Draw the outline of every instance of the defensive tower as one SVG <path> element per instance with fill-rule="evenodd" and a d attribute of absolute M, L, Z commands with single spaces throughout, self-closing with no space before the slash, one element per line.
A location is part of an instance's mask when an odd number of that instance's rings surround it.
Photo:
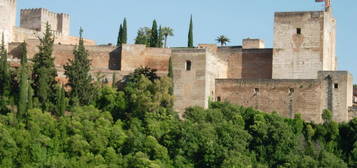
<path fill-rule="evenodd" d="M 326 11 L 294 12 L 281 12 L 275 13 L 274 36 L 273 68 L 273 79 L 317 79 L 318 75 L 318 71 L 332 71 L 336 70 L 336 57 L 335 53 L 336 35 L 336 22 L 330 9 L 326 9 Z"/>
<path fill-rule="evenodd" d="M 46 23 L 50 24 L 53 31 L 60 33 L 64 36 L 68 36 L 70 31 L 69 32 L 70 26 L 70 18 L 68 14 L 60 13 L 55 13 L 43 8 L 37 8 L 35 9 L 22 9 L 21 12 L 20 27 L 33 30 L 40 31 L 42 31 L 41 32 L 45 30 Z"/>
<path fill-rule="evenodd" d="M 0 33 L 4 33 L 5 40 L 5 44 L 6 44 L 12 41 L 12 35 L 14 26 L 15 28 L 16 20 L 16 0 L 0 0 Z"/>

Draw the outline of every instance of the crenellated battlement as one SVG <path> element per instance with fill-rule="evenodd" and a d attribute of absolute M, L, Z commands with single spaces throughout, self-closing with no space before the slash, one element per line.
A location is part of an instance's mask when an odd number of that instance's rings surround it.
<path fill-rule="evenodd" d="M 56 32 L 58 32 L 58 34 L 69 35 L 69 32 L 70 18 L 69 14 L 63 13 L 57 13 L 47 10 L 49 9 L 43 8 L 34 8 L 32 9 L 22 9 L 21 12 L 21 17 L 20 26 L 23 28 L 31 29 L 32 30 L 41 31 L 45 30 L 46 23 L 50 24 L 52 29 Z"/>
<path fill-rule="evenodd" d="M 16 0 L 1 0 L 7 3 L 12 5 L 16 5 Z"/>

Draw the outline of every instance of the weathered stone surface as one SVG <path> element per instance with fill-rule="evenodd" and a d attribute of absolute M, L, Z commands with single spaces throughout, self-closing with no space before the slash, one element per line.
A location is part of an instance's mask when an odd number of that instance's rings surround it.
<path fill-rule="evenodd" d="M 336 70 L 335 43 L 335 30 L 336 32 L 335 20 L 330 12 L 318 11 L 314 11 L 310 12 L 287 12 L 275 13 L 274 38 L 273 70 L 273 79 L 317 79 L 317 71 L 327 71 Z"/>

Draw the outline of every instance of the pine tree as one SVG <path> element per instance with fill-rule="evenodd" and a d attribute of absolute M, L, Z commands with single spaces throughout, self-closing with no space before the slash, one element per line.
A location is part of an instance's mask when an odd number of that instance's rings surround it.
<path fill-rule="evenodd" d="M 21 47 L 21 58 L 20 77 L 20 82 L 19 86 L 20 86 L 18 106 L 18 112 L 17 114 L 19 118 L 24 118 L 26 117 L 28 101 L 29 97 L 28 99 L 29 78 L 28 73 L 27 58 L 26 43 L 22 43 L 20 47 Z"/>
<path fill-rule="evenodd" d="M 126 18 L 124 18 L 123 25 L 123 27 L 122 40 L 121 39 L 122 44 L 127 44 L 127 22 Z"/>
<path fill-rule="evenodd" d="M 118 36 L 117 41 L 117 45 L 118 47 L 121 46 L 122 42 L 123 32 L 123 28 L 122 24 L 120 24 Z"/>
<path fill-rule="evenodd" d="M 81 106 L 82 105 L 88 105 L 93 99 L 92 100 L 94 93 L 94 87 L 92 83 L 92 77 L 89 72 L 90 72 L 90 68 L 91 62 L 88 58 L 88 53 L 85 48 L 82 36 L 83 31 L 84 30 L 80 29 L 80 37 L 79 44 L 75 49 L 73 53 L 74 53 L 74 59 L 69 61 L 64 67 L 65 71 L 65 74 L 69 80 L 67 85 L 69 85 L 72 89 L 70 94 L 72 99 L 78 99 Z"/>
<path fill-rule="evenodd" d="M 1 97 L 5 97 L 10 96 L 11 84 L 11 77 L 9 69 L 9 65 L 7 61 L 7 51 L 5 48 L 4 33 L 2 33 L 2 39 L 0 49 L 0 95 Z M 1 99 L 0 101 L 2 101 Z"/>
<path fill-rule="evenodd" d="M 153 22 L 153 23 L 151 31 L 150 43 L 150 47 L 160 47 L 158 46 L 159 44 L 159 37 L 157 23 L 155 19 Z"/>
<path fill-rule="evenodd" d="M 51 103 L 51 98 L 54 97 L 54 88 L 55 90 L 57 72 L 54 63 L 54 59 L 52 55 L 54 40 L 54 36 L 52 32 L 49 24 L 47 22 L 45 32 L 42 38 L 39 38 L 40 42 L 39 48 L 39 52 L 34 56 L 33 61 L 33 86 L 35 93 L 35 95 L 39 100 L 42 104 L 42 110 L 48 110 Z"/>
<path fill-rule="evenodd" d="M 191 14 L 190 23 L 188 37 L 188 47 L 190 48 L 194 48 L 193 39 L 193 21 L 192 16 Z"/>

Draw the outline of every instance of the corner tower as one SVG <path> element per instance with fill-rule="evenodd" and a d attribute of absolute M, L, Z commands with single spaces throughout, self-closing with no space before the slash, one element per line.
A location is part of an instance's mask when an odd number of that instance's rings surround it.
<path fill-rule="evenodd" d="M 336 39 L 336 22 L 330 9 L 325 11 L 293 12 L 281 12 L 275 13 L 274 36 L 273 67 L 273 79 L 317 79 L 318 75 L 318 71 L 332 71 L 336 70 L 336 57 L 335 53 Z"/>
<path fill-rule="evenodd" d="M 13 28 L 15 27 L 16 23 L 16 0 L 0 0 L 0 34 L 4 33 L 5 40 L 5 44 L 6 44 L 12 41 Z"/>

